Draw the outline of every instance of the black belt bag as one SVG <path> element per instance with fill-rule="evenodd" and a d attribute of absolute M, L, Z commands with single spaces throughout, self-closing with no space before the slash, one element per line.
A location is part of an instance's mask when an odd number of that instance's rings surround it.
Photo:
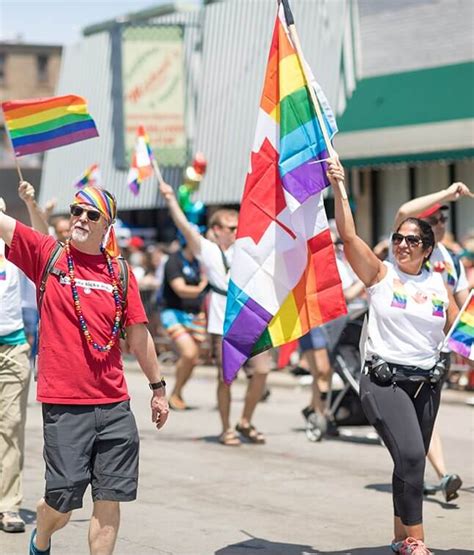
<path fill-rule="evenodd" d="M 436 364 L 431 369 L 427 370 L 414 366 L 400 365 L 389 363 L 378 357 L 374 357 L 371 361 L 366 361 L 365 367 L 368 374 L 373 377 L 381 384 L 390 383 L 404 382 L 408 381 L 414 383 L 428 383 L 434 386 L 438 384 L 443 378 L 446 372 L 446 361 L 440 358 Z"/>

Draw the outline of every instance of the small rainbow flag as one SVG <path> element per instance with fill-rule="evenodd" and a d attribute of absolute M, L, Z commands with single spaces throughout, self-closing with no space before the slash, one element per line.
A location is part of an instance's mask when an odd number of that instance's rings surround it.
<path fill-rule="evenodd" d="M 457 319 L 447 336 L 447 343 L 449 348 L 453 351 L 471 360 L 474 360 L 474 290 L 471 290 L 470 294 L 459 314 Z"/>
<path fill-rule="evenodd" d="M 87 110 L 87 104 L 84 98 L 74 95 L 45 98 L 7 101 L 2 103 L 6 127 L 13 145 L 14 152 L 17 157 L 41 152 L 98 136 L 98 132 L 94 121 Z"/>
<path fill-rule="evenodd" d="M 86 186 L 94 186 L 101 187 L 101 178 L 99 166 L 98 164 L 93 164 L 87 169 L 79 180 L 74 184 L 75 188 L 80 189 Z"/>
<path fill-rule="evenodd" d="M 224 379 L 229 384 L 248 358 L 271 347 L 281 346 L 300 337 L 311 329 L 346 313 L 346 307 L 323 201 L 323 190 L 330 184 L 326 175 L 326 161 L 329 156 L 322 126 L 326 126 L 327 134 L 331 139 L 337 130 L 334 116 L 322 92 L 311 75 L 306 76 L 303 68 L 304 60 L 300 60 L 289 33 L 292 18 L 288 3 L 283 0 L 279 7 L 275 23 L 261 99 L 255 138 L 251 156 L 250 169 L 243 194 L 228 291 L 222 352 Z M 310 88 L 314 89 L 324 119 L 321 126 L 312 102 Z"/>
<path fill-rule="evenodd" d="M 148 136 L 143 126 L 139 126 L 137 130 L 137 137 L 135 147 L 132 156 L 131 166 L 128 175 L 127 182 L 130 189 L 134 195 L 138 195 L 142 182 L 153 175 L 153 160 L 154 156 L 151 147 Z"/>
<path fill-rule="evenodd" d="M 3 254 L 0 254 L 0 281 L 5 281 L 6 279 L 6 265 L 5 258 Z"/>

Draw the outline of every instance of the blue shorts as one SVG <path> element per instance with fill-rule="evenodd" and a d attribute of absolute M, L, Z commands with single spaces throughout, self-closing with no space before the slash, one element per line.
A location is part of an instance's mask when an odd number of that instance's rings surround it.
<path fill-rule="evenodd" d="M 301 352 L 318 349 L 326 349 L 330 352 L 332 352 L 337 344 L 342 333 L 348 321 L 348 316 L 342 316 L 338 318 L 320 326 L 312 329 L 306 334 L 299 339 L 299 345 Z"/>
<path fill-rule="evenodd" d="M 169 308 L 161 311 L 160 315 L 162 325 L 173 340 L 175 340 L 184 334 L 191 335 L 196 341 L 200 342 L 204 341 L 206 334 L 206 322 L 204 313 L 196 314 Z"/>

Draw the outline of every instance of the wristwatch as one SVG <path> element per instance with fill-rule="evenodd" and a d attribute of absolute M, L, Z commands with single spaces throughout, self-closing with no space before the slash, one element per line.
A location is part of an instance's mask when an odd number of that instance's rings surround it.
<path fill-rule="evenodd" d="M 164 379 L 162 378 L 159 382 L 153 383 L 149 383 L 149 386 L 151 390 L 155 390 L 159 389 L 164 388 L 166 387 L 166 383 Z"/>

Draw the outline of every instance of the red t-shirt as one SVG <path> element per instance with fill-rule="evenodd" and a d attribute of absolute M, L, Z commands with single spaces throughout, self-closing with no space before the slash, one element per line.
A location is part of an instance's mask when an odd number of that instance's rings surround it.
<path fill-rule="evenodd" d="M 65 253 L 54 266 L 65 272 L 63 276 L 49 275 L 42 303 L 39 342 L 37 398 L 41 402 L 57 404 L 107 404 L 129 399 L 124 373 L 119 341 L 106 353 L 97 352 L 86 340 L 81 330 L 74 307 L 71 288 L 67 276 L 67 263 Z M 91 255 L 80 252 L 71 245 L 77 288 L 83 314 L 92 337 L 98 344 L 104 345 L 109 341 L 115 315 L 115 307 L 111 282 L 104 255 Z M 11 247 L 6 249 L 7 258 L 16 265 L 36 284 L 38 292 L 43 272 L 56 242 L 54 238 L 37 232 L 17 221 Z M 148 322 L 139 294 L 136 280 L 130 271 L 124 326 Z M 118 263 L 114 261 L 115 276 L 119 277 Z"/>

